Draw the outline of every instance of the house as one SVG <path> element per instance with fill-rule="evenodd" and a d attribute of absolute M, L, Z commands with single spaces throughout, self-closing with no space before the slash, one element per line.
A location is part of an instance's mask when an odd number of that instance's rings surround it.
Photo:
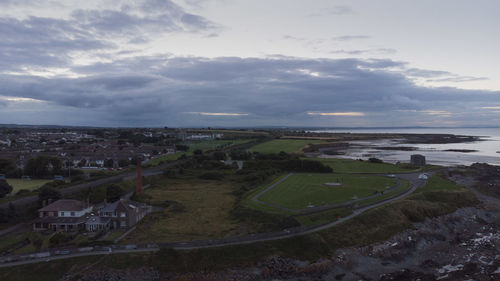
<path fill-rule="evenodd" d="M 130 200 L 121 199 L 117 201 L 112 203 L 107 203 L 103 208 L 99 210 L 99 216 L 105 218 L 110 218 L 112 222 L 111 223 L 112 228 L 128 228 L 134 225 L 152 211 L 152 207 L 148 205 Z"/>
<path fill-rule="evenodd" d="M 92 211 L 92 207 L 86 203 L 81 201 L 69 199 L 60 199 L 38 210 L 40 217 L 33 222 L 33 229 L 36 231 L 50 230 L 57 231 L 77 231 L 85 227 L 86 215 Z"/>
<path fill-rule="evenodd" d="M 111 227 L 111 218 L 109 217 L 102 217 L 91 214 L 87 219 L 85 223 L 85 229 L 92 232 L 97 231 L 105 230 L 106 231 L 110 229 Z"/>
<path fill-rule="evenodd" d="M 425 156 L 418 154 L 412 154 L 411 157 L 410 161 L 412 165 L 417 166 L 425 166 L 426 164 L 426 160 Z"/>

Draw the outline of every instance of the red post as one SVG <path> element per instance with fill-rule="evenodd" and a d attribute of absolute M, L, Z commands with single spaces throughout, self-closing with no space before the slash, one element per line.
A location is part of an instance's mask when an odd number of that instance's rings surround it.
<path fill-rule="evenodd" d="M 137 184 L 136 193 L 139 194 L 142 192 L 142 180 L 141 165 L 141 161 L 138 157 L 137 164 Z"/>

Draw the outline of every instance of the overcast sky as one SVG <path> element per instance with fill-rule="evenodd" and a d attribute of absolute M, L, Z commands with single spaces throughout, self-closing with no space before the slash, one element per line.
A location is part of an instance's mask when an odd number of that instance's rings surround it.
<path fill-rule="evenodd" d="M 111 126 L 330 126 L 334 127 L 407 126 L 500 126 L 500 1 L 494 0 L 226 0 L 166 0 L 104 1 L 0 0 L 0 123 Z"/>

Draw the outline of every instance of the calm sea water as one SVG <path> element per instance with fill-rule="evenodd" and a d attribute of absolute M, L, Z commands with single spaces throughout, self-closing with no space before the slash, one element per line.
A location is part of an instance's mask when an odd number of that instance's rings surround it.
<path fill-rule="evenodd" d="M 425 155 L 428 163 L 448 166 L 457 165 L 469 165 L 476 162 L 487 163 L 494 165 L 500 165 L 500 145 L 500 128 L 419 128 L 415 129 L 360 129 L 338 130 L 319 130 L 316 132 L 346 133 L 344 132 L 357 133 L 401 133 L 424 134 L 449 134 L 473 136 L 480 136 L 484 141 L 450 144 L 401 144 L 398 139 L 392 139 L 368 141 L 356 141 L 350 142 L 354 147 L 344 150 L 346 154 L 341 156 L 322 156 L 325 157 L 332 157 L 356 159 L 360 158 L 365 159 L 371 157 L 375 157 L 391 163 L 400 162 L 409 162 L 411 154 L 420 154 Z M 381 150 L 376 148 L 380 146 L 408 146 L 417 147 L 416 151 Z M 470 152 L 466 153 L 462 152 L 444 151 L 448 149 L 458 149 L 477 150 L 477 152 Z M 360 148 L 355 146 L 360 144 Z"/>

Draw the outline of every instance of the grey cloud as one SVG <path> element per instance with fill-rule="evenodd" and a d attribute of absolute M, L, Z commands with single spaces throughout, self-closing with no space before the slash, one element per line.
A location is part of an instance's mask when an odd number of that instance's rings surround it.
<path fill-rule="evenodd" d="M 362 39 L 370 39 L 371 37 L 372 36 L 364 35 L 346 35 L 342 36 L 339 36 L 331 38 L 336 41 L 348 41 Z"/>
<path fill-rule="evenodd" d="M 4 39 L 0 41 L 0 68 L 13 70 L 25 65 L 44 66 L 60 66 L 68 63 L 69 59 L 69 52 L 82 50 L 86 51 L 113 48 L 112 44 L 108 42 L 95 39 L 88 31 L 81 29 L 70 24 L 63 20 L 34 17 L 30 17 L 24 20 L 19 20 L 11 18 L 0 18 L 0 33 Z"/>
<path fill-rule="evenodd" d="M 413 68 L 409 68 L 411 69 L 407 69 L 405 73 L 410 77 L 420 78 L 424 78 L 428 82 L 461 82 L 478 81 L 487 80 L 490 78 L 485 77 L 481 77 L 463 76 L 453 73 L 446 71 L 432 70 L 428 70 Z"/>
<path fill-rule="evenodd" d="M 307 15 L 307 17 L 319 17 L 332 15 L 336 15 L 336 16 L 352 14 L 354 13 L 353 9 L 349 6 L 337 5 L 319 12 L 312 13 Z"/>
<path fill-rule="evenodd" d="M 397 67 L 404 68 L 406 63 L 384 59 L 373 60 L 348 59 L 303 59 L 278 56 L 266 59 L 229 57 L 215 58 L 159 56 L 126 59 L 107 64 L 96 64 L 90 71 L 95 75 L 85 78 L 68 79 L 64 78 L 50 79 L 36 77 L 0 75 L 0 94 L 38 99 L 61 107 L 86 108 L 97 115 L 107 117 L 100 123 L 111 122 L 124 125 L 138 125 L 165 124 L 190 126 L 215 125 L 233 126 L 244 125 L 312 125 L 333 122 L 349 122 L 349 117 L 332 117 L 310 116 L 306 112 L 366 112 L 366 117 L 355 117 L 358 123 L 364 120 L 366 126 L 398 121 L 403 125 L 413 124 L 421 118 L 437 118 L 414 112 L 425 110 L 442 110 L 452 112 L 448 119 L 461 118 L 466 121 L 467 115 L 454 116 L 453 112 L 464 112 L 466 108 L 500 102 L 500 92 L 464 90 L 449 88 L 427 88 L 415 85 L 402 71 L 397 73 L 385 69 Z M 184 112 L 204 112 L 245 113 L 249 116 L 204 116 L 188 114 Z M 400 110 L 411 110 L 404 113 Z"/>
<path fill-rule="evenodd" d="M 371 54 L 375 54 L 388 55 L 397 53 L 397 50 L 389 48 L 377 48 L 373 49 L 355 50 L 338 50 L 332 51 L 329 53 L 336 54 L 345 54 L 352 55 Z"/>
<path fill-rule="evenodd" d="M 71 67 L 73 59 L 72 52 L 83 51 L 90 55 L 94 54 L 98 56 L 104 50 L 108 51 L 116 49 L 115 40 L 125 40 L 132 44 L 142 44 L 148 42 L 153 35 L 157 36 L 167 32 L 190 32 L 194 33 L 205 32 L 212 36 L 217 36 L 217 25 L 201 16 L 186 12 L 179 6 L 171 1 L 149 1 L 140 1 L 134 6 L 124 6 L 117 10 L 74 10 L 68 18 L 64 19 L 31 16 L 21 19 L 10 17 L 0 17 L 0 33 L 3 39 L 0 43 L 0 71 L 20 71 L 24 69 L 32 69 L 52 67 Z M 16 2 L 16 5 L 28 5 L 27 1 Z M 44 2 L 35 2 L 41 5 Z"/>

